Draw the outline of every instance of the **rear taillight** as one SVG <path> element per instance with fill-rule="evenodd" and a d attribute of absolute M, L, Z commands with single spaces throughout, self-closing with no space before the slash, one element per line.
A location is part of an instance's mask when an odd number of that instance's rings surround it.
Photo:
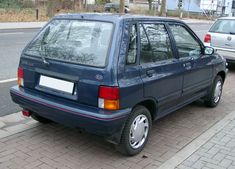
<path fill-rule="evenodd" d="M 118 110 L 119 108 L 119 104 L 120 92 L 118 87 L 101 86 L 100 85 L 99 90 L 98 107 L 101 108 L 108 110 Z"/>
<path fill-rule="evenodd" d="M 211 35 L 210 34 L 206 34 L 204 38 L 204 42 L 207 43 L 211 43 Z"/>
<path fill-rule="evenodd" d="M 24 86 L 24 72 L 23 68 L 19 67 L 18 70 L 18 86 Z"/>

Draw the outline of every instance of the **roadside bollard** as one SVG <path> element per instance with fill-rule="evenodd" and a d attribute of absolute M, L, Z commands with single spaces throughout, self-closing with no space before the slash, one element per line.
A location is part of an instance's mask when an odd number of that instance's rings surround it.
<path fill-rule="evenodd" d="M 39 9 L 36 9 L 36 20 L 40 19 L 39 18 Z"/>

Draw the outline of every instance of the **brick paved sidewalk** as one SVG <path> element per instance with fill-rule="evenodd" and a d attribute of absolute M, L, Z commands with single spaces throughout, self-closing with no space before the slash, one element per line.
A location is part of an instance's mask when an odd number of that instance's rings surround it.
<path fill-rule="evenodd" d="M 235 119 L 228 124 L 205 144 L 202 146 L 194 153 L 176 168 L 179 169 L 235 169 Z"/>

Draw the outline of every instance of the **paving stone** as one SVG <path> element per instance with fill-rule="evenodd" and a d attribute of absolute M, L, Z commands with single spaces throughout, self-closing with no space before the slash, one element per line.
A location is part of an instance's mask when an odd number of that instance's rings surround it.
<path fill-rule="evenodd" d="M 217 153 L 213 158 L 213 160 L 215 160 L 219 162 L 222 161 L 223 158 L 224 160 L 225 156 L 226 155 L 219 153 Z"/>
<path fill-rule="evenodd" d="M 213 169 L 225 169 L 225 168 L 218 165 L 217 165 L 210 163 L 206 163 L 206 167 Z"/>
<path fill-rule="evenodd" d="M 219 151 L 220 149 L 216 147 L 213 147 L 206 152 L 209 154 L 216 155 Z"/>
<path fill-rule="evenodd" d="M 225 168 L 229 167 L 232 163 L 233 161 L 228 159 L 224 159 L 218 164 L 221 166 Z M 234 160 L 235 160 L 235 159 L 234 158 Z"/>
<path fill-rule="evenodd" d="M 202 146 L 203 148 L 208 150 L 212 148 L 215 144 L 210 142 L 208 142 Z"/>

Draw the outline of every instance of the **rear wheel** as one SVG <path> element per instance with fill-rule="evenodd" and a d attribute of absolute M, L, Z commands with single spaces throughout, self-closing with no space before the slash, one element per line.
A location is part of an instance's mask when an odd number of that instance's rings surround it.
<path fill-rule="evenodd" d="M 152 121 L 150 113 L 144 106 L 138 106 L 133 109 L 131 116 L 128 119 L 125 126 L 122 134 L 120 143 L 116 146 L 116 149 L 120 152 L 125 155 L 132 156 L 137 154 L 142 151 L 149 137 L 149 133 L 151 129 L 152 125 Z"/>
<path fill-rule="evenodd" d="M 205 101 L 205 105 L 209 107 L 216 107 L 218 104 L 221 98 L 223 86 L 223 81 L 221 77 L 222 76 L 217 75 L 215 79 L 212 87 L 210 92 L 207 97 Z"/>
<path fill-rule="evenodd" d="M 33 113 L 31 116 L 33 119 L 41 123 L 45 123 L 44 124 L 52 122 L 52 121 L 41 116 L 37 114 Z"/>

